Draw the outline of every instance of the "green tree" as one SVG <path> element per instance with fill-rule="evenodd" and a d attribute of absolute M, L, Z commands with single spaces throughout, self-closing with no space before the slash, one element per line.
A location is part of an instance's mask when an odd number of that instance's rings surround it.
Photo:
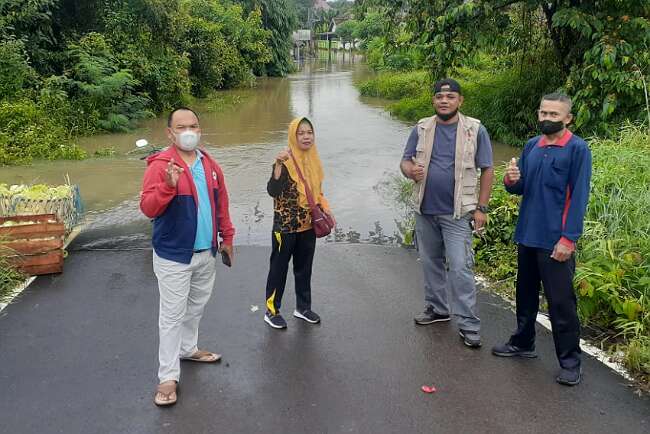
<path fill-rule="evenodd" d="M 97 4 L 95 9 L 88 8 L 91 4 L 66 0 L 74 7 L 75 13 L 69 12 L 75 22 L 83 21 L 96 23 L 91 27 L 99 27 L 106 40 L 113 50 L 116 60 L 121 67 L 130 71 L 138 82 L 136 91 L 150 98 L 152 107 L 156 112 L 167 110 L 182 103 L 192 90 L 189 72 L 190 62 L 188 53 L 176 47 L 176 42 L 181 36 L 182 28 L 179 23 L 183 21 L 178 0 L 161 1 L 157 0 L 94 0 Z"/>
<path fill-rule="evenodd" d="M 241 5 L 225 5 L 213 0 L 187 0 L 182 3 L 186 16 L 181 25 L 183 30 L 178 42 L 178 50 L 188 52 L 190 61 L 190 73 L 193 95 L 205 97 L 210 90 L 233 86 L 252 78 L 252 73 L 261 71 L 272 58 L 272 52 L 266 45 L 271 35 L 270 31 L 263 29 L 259 10 L 253 10 L 245 17 Z"/>
<path fill-rule="evenodd" d="M 252 10 L 246 15 L 241 5 L 222 6 L 215 2 L 200 2 L 196 5 L 196 0 L 194 0 L 192 9 L 190 13 L 194 16 L 198 16 L 219 25 L 219 31 L 227 42 L 237 48 L 249 70 L 262 71 L 272 58 L 271 50 L 267 46 L 272 35 L 271 31 L 263 28 L 261 11 L 257 9 Z"/>
<path fill-rule="evenodd" d="M 12 98 L 20 94 L 26 88 L 30 87 L 37 78 L 37 75 L 28 62 L 23 42 L 15 39 L 8 39 L 0 43 L 0 99 L 7 98 Z"/>
<path fill-rule="evenodd" d="M 307 23 L 308 25 L 309 12 L 313 5 L 313 0 L 292 0 L 294 10 L 295 10 L 297 21 L 298 26 L 301 28 L 308 28 Z"/>
<path fill-rule="evenodd" d="M 355 20 L 349 20 L 343 22 L 337 26 L 336 34 L 340 39 L 343 43 L 351 43 L 354 45 L 355 41 L 355 37 L 359 24 L 359 22 Z"/>
<path fill-rule="evenodd" d="M 72 110 L 70 117 L 80 116 L 87 120 L 84 130 L 79 132 L 92 132 L 95 126 L 108 131 L 124 131 L 133 127 L 137 121 L 152 114 L 146 110 L 148 99 L 134 91 L 139 82 L 133 78 L 131 71 L 118 68 L 113 52 L 103 36 L 97 33 L 90 33 L 82 38 L 78 43 L 70 43 L 66 53 L 69 65 L 64 75 L 50 78 L 44 92 L 51 95 L 57 92 L 63 92 L 72 99 Z"/>
<path fill-rule="evenodd" d="M 387 19 L 385 17 L 380 11 L 372 11 L 365 14 L 364 18 L 360 21 L 355 31 L 354 37 L 361 40 L 361 47 L 365 49 L 369 43 L 373 38 L 385 36 L 390 30 Z"/>
<path fill-rule="evenodd" d="M 22 99 L 15 101 L 0 101 L 0 166 L 19 163 L 28 163 L 34 158 L 51 160 L 58 159 L 79 159 L 86 155 L 82 150 L 71 144 L 65 127 L 59 120 L 58 113 L 48 111 L 47 107 L 29 99 Z"/>
<path fill-rule="evenodd" d="M 52 15 L 57 6 L 57 0 L 32 0 L 27 2 L 22 0 L 3 0 L 0 4 L 0 41 L 12 38 L 23 41 L 25 48 L 34 68 L 41 73 L 51 72 L 48 62 L 51 57 L 49 51 L 55 47 L 57 42 L 53 30 Z"/>
<path fill-rule="evenodd" d="M 89 134 L 99 130 L 123 130 L 134 127 L 140 118 L 183 104 L 190 94 L 205 96 L 211 91 L 250 82 L 258 75 L 282 75 L 291 70 L 291 33 L 296 25 L 294 0 L 86 0 L 0 0 L 0 98 L 5 115 L 15 109 L 33 124 L 23 126 L 11 136 L 4 133 L 0 142 L 1 164 L 28 160 L 29 156 L 40 158 L 81 156 L 68 139 L 78 134 Z M 55 134 L 49 134 L 51 124 L 60 125 Z M 61 149 L 45 146 L 59 141 Z M 12 136 L 20 137 L 26 148 L 16 142 Z M 27 158 L 20 159 L 21 151 Z"/>
<path fill-rule="evenodd" d="M 248 11 L 261 10 L 263 25 L 265 29 L 270 30 L 271 34 L 270 38 L 268 42 L 271 52 L 271 61 L 266 65 L 265 70 L 266 74 L 273 76 L 284 76 L 293 70 L 293 64 L 290 53 L 293 43 L 291 37 L 298 24 L 295 7 L 291 0 L 239 0 L 238 2 L 243 4 Z"/>
<path fill-rule="evenodd" d="M 565 89 L 576 98 L 576 126 L 591 130 L 606 128 L 606 124 L 628 116 L 637 117 L 644 103 L 641 76 L 647 76 L 650 70 L 650 2 L 634 0 L 606 0 L 588 1 L 554 0 L 361 0 L 365 8 L 373 7 L 384 12 L 388 18 L 390 30 L 385 30 L 383 36 L 390 39 L 400 32 L 394 30 L 405 27 L 410 35 L 410 43 L 418 47 L 427 56 L 434 77 L 443 76 L 470 60 L 478 50 L 490 50 L 496 46 L 503 46 L 503 29 L 523 21 L 513 20 L 512 12 L 518 7 L 520 11 L 542 11 L 543 21 L 531 24 L 547 27 L 544 37 L 548 39 L 555 55 L 552 65 L 558 65 Z M 527 46 L 534 45 L 536 32 L 530 32 Z"/>

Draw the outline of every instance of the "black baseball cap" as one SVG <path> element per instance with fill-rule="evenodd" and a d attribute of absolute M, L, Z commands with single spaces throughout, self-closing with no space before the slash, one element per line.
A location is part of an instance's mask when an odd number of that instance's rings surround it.
<path fill-rule="evenodd" d="M 455 80 L 450 78 L 446 78 L 438 81 L 434 85 L 434 94 L 444 91 L 451 92 L 457 92 L 458 94 L 462 94 L 460 84 Z"/>

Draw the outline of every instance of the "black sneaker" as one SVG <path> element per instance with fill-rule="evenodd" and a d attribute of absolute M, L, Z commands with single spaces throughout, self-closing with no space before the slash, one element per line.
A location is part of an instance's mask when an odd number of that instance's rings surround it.
<path fill-rule="evenodd" d="M 526 349 L 515 346 L 509 343 L 493 346 L 492 352 L 495 356 L 504 357 L 512 357 L 533 358 L 537 357 L 534 347 L 530 349 Z"/>
<path fill-rule="evenodd" d="M 314 324 L 319 323 L 321 320 L 318 314 L 317 314 L 309 309 L 302 312 L 297 311 L 299 310 L 294 310 L 293 315 L 297 318 L 301 319 L 309 323 Z"/>
<path fill-rule="evenodd" d="M 556 378 L 557 383 L 568 386 L 574 386 L 579 384 L 581 380 L 581 367 L 571 369 L 566 369 L 564 368 L 560 369 L 558 376 Z"/>
<path fill-rule="evenodd" d="M 287 328 L 287 324 L 283 317 L 278 313 L 279 314 L 274 315 L 267 311 L 263 320 L 273 328 L 278 329 L 285 329 Z"/>
<path fill-rule="evenodd" d="M 481 347 L 481 339 L 479 333 L 476 331 L 462 330 L 462 328 L 459 332 L 460 336 L 463 340 L 465 345 L 471 348 L 477 348 Z"/>
<path fill-rule="evenodd" d="M 425 311 L 414 318 L 415 323 L 421 325 L 428 325 L 437 322 L 441 322 L 450 321 L 450 315 L 443 315 L 439 314 L 434 311 L 432 306 L 428 306 Z"/>

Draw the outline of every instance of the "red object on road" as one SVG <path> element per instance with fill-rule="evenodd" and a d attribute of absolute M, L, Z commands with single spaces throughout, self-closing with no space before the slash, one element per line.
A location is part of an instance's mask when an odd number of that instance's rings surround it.
<path fill-rule="evenodd" d="M 436 388 L 433 386 L 423 385 L 421 388 L 421 390 L 425 393 L 434 393 L 436 392 Z"/>

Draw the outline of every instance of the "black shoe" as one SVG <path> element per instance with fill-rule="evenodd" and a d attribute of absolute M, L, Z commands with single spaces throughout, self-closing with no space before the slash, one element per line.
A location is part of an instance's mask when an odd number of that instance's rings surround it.
<path fill-rule="evenodd" d="M 293 315 L 297 318 L 301 319 L 309 323 L 314 324 L 319 323 L 321 320 L 318 314 L 317 314 L 309 309 L 302 312 L 297 311 L 299 310 L 294 310 Z"/>
<path fill-rule="evenodd" d="M 574 386 L 579 384 L 581 380 L 581 366 L 573 369 L 569 369 L 561 368 L 557 377 L 556 378 L 557 383 L 568 386 Z"/>
<path fill-rule="evenodd" d="M 428 306 L 425 311 L 414 318 L 415 323 L 421 325 L 428 325 L 437 322 L 441 322 L 450 321 L 450 315 L 443 315 L 439 314 L 434 311 L 432 306 Z"/>
<path fill-rule="evenodd" d="M 287 324 L 283 317 L 278 313 L 279 314 L 274 315 L 267 311 L 263 320 L 273 328 L 278 329 L 285 329 L 287 328 Z"/>
<path fill-rule="evenodd" d="M 476 331 L 463 330 L 461 329 L 459 333 L 464 342 L 465 345 L 471 348 L 477 348 L 481 347 L 481 339 L 479 333 Z"/>
<path fill-rule="evenodd" d="M 534 347 L 530 349 L 524 349 L 507 343 L 494 346 L 492 352 L 495 356 L 506 357 L 514 357 L 533 358 L 537 357 Z"/>

